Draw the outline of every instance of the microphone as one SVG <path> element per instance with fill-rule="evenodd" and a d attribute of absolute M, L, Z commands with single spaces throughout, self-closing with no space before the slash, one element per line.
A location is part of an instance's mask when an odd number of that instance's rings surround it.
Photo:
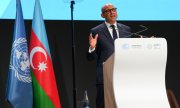
<path fill-rule="evenodd" d="M 145 36 L 138 33 L 140 33 L 145 31 L 149 29 L 147 27 L 143 25 L 138 25 L 144 29 L 137 32 L 133 33 L 126 31 L 122 31 L 127 33 L 131 34 L 126 37 L 131 37 L 133 35 L 143 38 L 148 38 L 148 36 Z"/>

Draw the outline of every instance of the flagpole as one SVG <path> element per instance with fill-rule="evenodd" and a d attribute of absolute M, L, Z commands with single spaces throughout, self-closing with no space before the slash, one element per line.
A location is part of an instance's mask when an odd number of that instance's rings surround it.
<path fill-rule="evenodd" d="M 71 9 L 71 27 L 72 41 L 72 60 L 73 66 L 72 64 L 73 68 L 73 102 L 74 108 L 77 108 L 77 101 L 76 103 L 77 98 L 77 94 L 76 81 L 76 67 L 75 60 L 76 62 L 75 57 L 76 57 L 75 54 L 75 46 L 74 31 L 74 24 L 73 13 L 75 1 L 73 0 L 71 2 L 71 7 L 70 5 Z"/>

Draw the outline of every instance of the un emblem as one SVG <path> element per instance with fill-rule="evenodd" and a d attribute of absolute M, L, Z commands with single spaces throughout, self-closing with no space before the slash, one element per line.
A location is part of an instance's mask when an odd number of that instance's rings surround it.
<path fill-rule="evenodd" d="M 10 65 L 10 69 L 15 72 L 15 78 L 16 76 L 18 80 L 26 83 L 31 83 L 31 79 L 30 68 L 29 59 L 27 47 L 27 42 L 26 38 L 19 38 L 15 40 L 12 46 L 11 57 Z"/>

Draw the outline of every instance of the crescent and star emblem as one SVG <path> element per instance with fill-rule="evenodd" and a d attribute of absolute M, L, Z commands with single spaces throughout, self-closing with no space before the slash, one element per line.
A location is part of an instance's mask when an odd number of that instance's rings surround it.
<path fill-rule="evenodd" d="M 38 70 L 41 72 L 46 71 L 46 68 L 48 68 L 46 63 L 44 62 L 39 62 L 39 64 L 36 68 L 34 65 L 32 59 L 33 61 L 33 58 L 34 54 L 38 52 L 42 53 L 45 57 L 45 58 L 47 62 L 47 55 L 44 49 L 40 47 L 35 47 L 31 50 L 30 55 L 30 64 L 33 69 L 37 69 L 38 66 Z"/>

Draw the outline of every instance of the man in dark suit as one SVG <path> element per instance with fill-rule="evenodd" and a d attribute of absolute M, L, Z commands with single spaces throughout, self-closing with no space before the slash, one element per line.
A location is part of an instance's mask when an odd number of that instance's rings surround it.
<path fill-rule="evenodd" d="M 90 44 L 89 50 L 87 56 L 88 60 L 93 60 L 95 59 L 97 63 L 96 66 L 96 85 L 97 89 L 96 104 L 96 108 L 104 108 L 104 97 L 103 78 L 103 62 L 104 62 L 113 54 L 114 50 L 114 40 L 117 38 L 125 38 L 130 36 L 130 27 L 127 26 L 119 23 L 118 24 L 116 20 L 117 18 L 117 13 L 116 9 L 113 4 L 106 4 L 102 7 L 101 11 L 102 11 L 101 15 L 104 19 L 105 17 L 105 22 L 91 29 L 91 33 L 89 37 L 89 46 Z"/>

